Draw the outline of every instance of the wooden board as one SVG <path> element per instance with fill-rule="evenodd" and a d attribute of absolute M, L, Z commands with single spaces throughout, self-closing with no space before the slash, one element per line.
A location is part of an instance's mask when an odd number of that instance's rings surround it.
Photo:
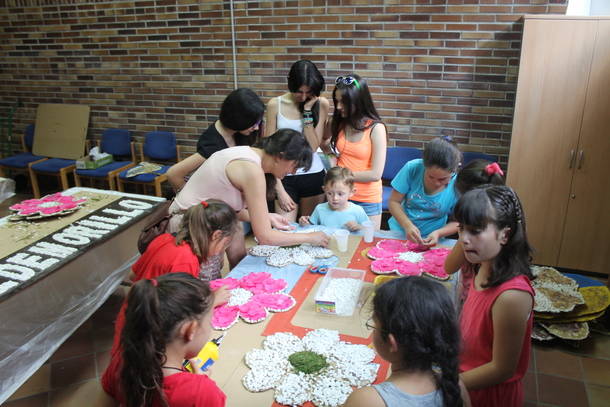
<path fill-rule="evenodd" d="M 33 154 L 49 157 L 75 160 L 83 156 L 85 151 L 85 143 L 87 132 L 89 119 L 90 107 L 85 105 L 65 104 L 39 104 L 37 111 L 33 150 Z"/>

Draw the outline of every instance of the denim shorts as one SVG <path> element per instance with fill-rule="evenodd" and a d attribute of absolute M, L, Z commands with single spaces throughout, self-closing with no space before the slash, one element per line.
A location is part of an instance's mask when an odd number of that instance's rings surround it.
<path fill-rule="evenodd" d="M 377 203 L 361 202 L 352 200 L 349 201 L 363 208 L 368 217 L 369 216 L 380 215 L 382 212 L 382 204 L 381 202 Z"/>

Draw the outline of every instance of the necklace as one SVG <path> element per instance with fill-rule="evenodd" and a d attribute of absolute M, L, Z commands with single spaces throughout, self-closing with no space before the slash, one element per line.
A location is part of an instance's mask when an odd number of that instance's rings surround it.
<path fill-rule="evenodd" d="M 180 371 L 184 371 L 182 370 L 184 369 L 175 367 L 169 366 L 162 366 L 162 368 L 175 370 Z"/>

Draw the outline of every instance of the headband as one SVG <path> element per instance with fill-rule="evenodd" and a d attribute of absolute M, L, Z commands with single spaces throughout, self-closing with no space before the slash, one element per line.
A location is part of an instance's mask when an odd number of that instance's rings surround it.
<path fill-rule="evenodd" d="M 204 208 L 208 208 L 209 204 L 207 201 L 203 200 L 202 199 L 201 204 Z"/>

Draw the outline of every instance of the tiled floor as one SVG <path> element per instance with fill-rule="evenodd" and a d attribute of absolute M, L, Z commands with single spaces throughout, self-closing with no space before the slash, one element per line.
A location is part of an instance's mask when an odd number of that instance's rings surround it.
<path fill-rule="evenodd" d="M 50 359 L 2 405 L 6 407 L 52 407 L 113 406 L 114 402 L 102 391 L 99 380 L 108 362 L 108 352 L 111 346 L 113 333 L 113 321 L 124 297 L 124 289 L 119 289 L 58 349 Z M 610 337 L 594 333 L 577 348 L 564 344 L 534 345 L 529 370 L 524 380 L 525 387 L 526 407 L 540 406 L 597 407 L 610 405 Z M 6 215 L 7 202 L 0 205 L 0 216 Z"/>

